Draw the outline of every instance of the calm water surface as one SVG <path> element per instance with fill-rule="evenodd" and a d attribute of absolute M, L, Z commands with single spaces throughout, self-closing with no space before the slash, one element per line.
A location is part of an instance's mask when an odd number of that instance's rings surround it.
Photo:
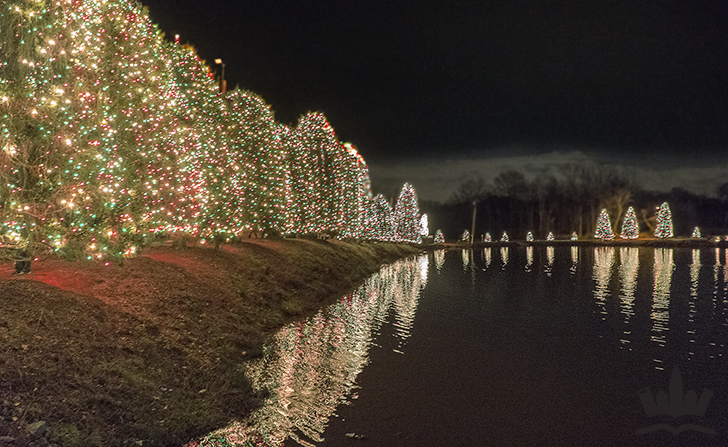
<path fill-rule="evenodd" d="M 436 252 L 386 266 L 355 291 L 307 321 L 288 325 L 271 340 L 262 359 L 249 363 L 247 373 L 256 388 L 270 392 L 265 406 L 246 419 L 209 436 L 201 445 L 432 446 L 511 445 L 728 445 L 728 254 L 725 249 L 690 249 L 538 247 L 494 248 L 471 251 Z M 677 404 L 676 416 L 646 414 L 640 395 L 667 406 Z M 698 397 L 709 403 L 703 415 L 687 414 L 680 400 L 695 408 Z M 674 435 L 658 425 L 695 428 Z M 670 379 L 676 366 L 681 373 L 682 385 Z M 634 433 L 652 428 L 646 435 Z"/>

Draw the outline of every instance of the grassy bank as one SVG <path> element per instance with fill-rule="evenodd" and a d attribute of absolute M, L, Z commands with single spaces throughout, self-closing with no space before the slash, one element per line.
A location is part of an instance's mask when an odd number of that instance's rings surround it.
<path fill-rule="evenodd" d="M 132 440 L 151 440 L 150 445 L 179 445 L 241 417 L 260 402 L 241 373 L 246 359 L 260 355 L 263 340 L 288 321 L 310 315 L 322 306 L 340 297 L 376 270 L 380 264 L 417 252 L 411 247 L 386 244 L 352 244 L 322 241 L 287 240 L 246 242 L 221 248 L 191 247 L 176 249 L 169 246 L 153 247 L 121 266 L 98 263 L 73 263 L 52 259 L 33 263 L 32 274 L 12 277 L 13 265 L 7 261 L 0 269 L 0 436 L 21 437 L 26 424 L 40 420 L 47 421 L 51 431 L 48 439 L 65 447 L 123 445 Z"/>

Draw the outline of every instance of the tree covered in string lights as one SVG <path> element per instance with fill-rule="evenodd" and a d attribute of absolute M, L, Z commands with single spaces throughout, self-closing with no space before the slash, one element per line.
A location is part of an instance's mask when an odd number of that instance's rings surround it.
<path fill-rule="evenodd" d="M 621 234 L 620 237 L 623 239 L 635 239 L 639 237 L 639 226 L 634 208 L 630 206 L 627 211 L 624 217 Z"/>
<path fill-rule="evenodd" d="M 597 227 L 595 235 L 595 238 L 606 240 L 614 240 L 614 235 L 609 218 L 608 213 L 606 209 L 602 209 L 597 221 Z"/>
<path fill-rule="evenodd" d="M 296 234 L 325 233 L 342 237 L 388 240 L 413 240 L 407 229 L 412 209 L 404 206 L 396 217 L 384 197 L 372 198 L 367 165 L 353 146 L 339 142 L 332 127 L 321 113 L 305 114 L 294 129 L 276 122 L 270 107 L 254 93 L 238 90 L 221 94 L 211 72 L 192 47 L 166 41 L 144 10 L 134 2 L 107 0 L 66 1 L 62 2 L 9 0 L 0 7 L 0 227 L 0 243 L 30 243 L 102 258 L 118 256 L 144 244 L 152 233 L 187 234 L 201 238 L 228 239 L 246 232 Z"/>
<path fill-rule="evenodd" d="M 658 208 L 658 212 L 656 218 L 655 237 L 660 238 L 669 238 L 673 237 L 673 227 L 671 211 L 666 201 Z"/>
<path fill-rule="evenodd" d="M 438 229 L 435 234 L 433 243 L 434 242 L 436 244 L 444 244 L 445 242 L 444 235 L 440 229 Z"/>
<path fill-rule="evenodd" d="M 465 229 L 461 236 L 460 240 L 466 242 L 470 242 L 470 232 L 466 229 Z"/>
<path fill-rule="evenodd" d="M 700 227 L 695 227 L 693 232 L 692 235 L 693 238 L 701 238 L 702 236 L 701 232 L 699 228 Z"/>
<path fill-rule="evenodd" d="M 526 237 L 526 241 L 530 242 L 534 240 L 534 238 L 532 232 L 528 232 Z"/>
<path fill-rule="evenodd" d="M 549 232 L 546 239 L 548 241 L 554 241 L 555 239 L 553 232 Z"/>
<path fill-rule="evenodd" d="M 421 236 L 420 215 L 417 196 L 414 188 L 410 184 L 405 183 L 400 193 L 394 209 L 394 226 L 395 240 L 404 242 L 417 243 L 421 243 Z"/>

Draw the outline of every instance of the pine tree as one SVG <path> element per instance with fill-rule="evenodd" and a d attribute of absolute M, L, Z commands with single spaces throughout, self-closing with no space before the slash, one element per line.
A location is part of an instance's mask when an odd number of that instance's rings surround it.
<path fill-rule="evenodd" d="M 603 209 L 601 212 L 597 222 L 597 227 L 595 237 L 604 240 L 614 240 L 614 234 L 612 230 L 611 225 L 608 214 L 606 209 Z"/>
<path fill-rule="evenodd" d="M 410 184 L 406 183 L 402 189 L 394 209 L 394 224 L 395 236 L 398 241 L 413 243 L 421 243 L 421 235 L 420 218 L 417 195 L 415 190 Z"/>
<path fill-rule="evenodd" d="M 501 238 L 501 242 L 507 242 L 509 241 L 509 237 L 506 232 L 504 232 Z"/>
<path fill-rule="evenodd" d="M 695 227 L 694 232 L 693 230 L 692 237 L 695 238 L 700 238 L 702 237 L 701 232 L 699 228 L 700 227 Z"/>
<path fill-rule="evenodd" d="M 444 244 L 445 242 L 444 236 L 441 230 L 439 229 L 438 229 L 435 234 L 434 239 L 434 243 L 437 244 Z"/>
<path fill-rule="evenodd" d="M 659 208 L 657 214 L 655 232 L 655 237 L 660 238 L 669 238 L 673 237 L 673 228 L 671 211 L 666 201 Z"/>
<path fill-rule="evenodd" d="M 470 232 L 466 229 L 465 229 L 461 236 L 460 241 L 469 242 L 470 240 Z"/>
<path fill-rule="evenodd" d="M 492 240 L 492 238 L 489 232 L 487 232 L 485 233 L 484 242 L 491 242 Z"/>
<path fill-rule="evenodd" d="M 572 232 L 571 239 L 571 241 L 576 241 L 578 240 L 578 236 L 576 232 Z"/>
<path fill-rule="evenodd" d="M 623 239 L 635 239 L 639 237 L 639 227 L 637 219 L 634 208 L 630 206 L 627 211 L 624 218 L 620 237 Z"/>
<path fill-rule="evenodd" d="M 552 241 L 554 240 L 554 236 L 552 232 L 549 232 L 547 236 L 547 241 Z"/>
<path fill-rule="evenodd" d="M 528 232 L 526 237 L 526 241 L 530 242 L 534 240 L 532 232 Z"/>

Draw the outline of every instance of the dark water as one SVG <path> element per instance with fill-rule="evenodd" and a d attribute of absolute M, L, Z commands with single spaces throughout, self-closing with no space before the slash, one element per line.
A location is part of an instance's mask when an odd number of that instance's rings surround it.
<path fill-rule="evenodd" d="M 385 267 L 356 291 L 308 321 L 287 326 L 271 342 L 263 359 L 249 365 L 248 372 L 256 387 L 271 391 L 267 405 L 248 419 L 211 435 L 202 445 L 438 446 L 523 445 L 728 445 L 728 255 L 725 249 L 690 249 L 537 247 L 533 248 L 494 248 L 471 252 L 438 252 Z M 642 399 L 667 413 L 648 416 Z M 675 435 L 663 428 L 690 428 Z"/>

